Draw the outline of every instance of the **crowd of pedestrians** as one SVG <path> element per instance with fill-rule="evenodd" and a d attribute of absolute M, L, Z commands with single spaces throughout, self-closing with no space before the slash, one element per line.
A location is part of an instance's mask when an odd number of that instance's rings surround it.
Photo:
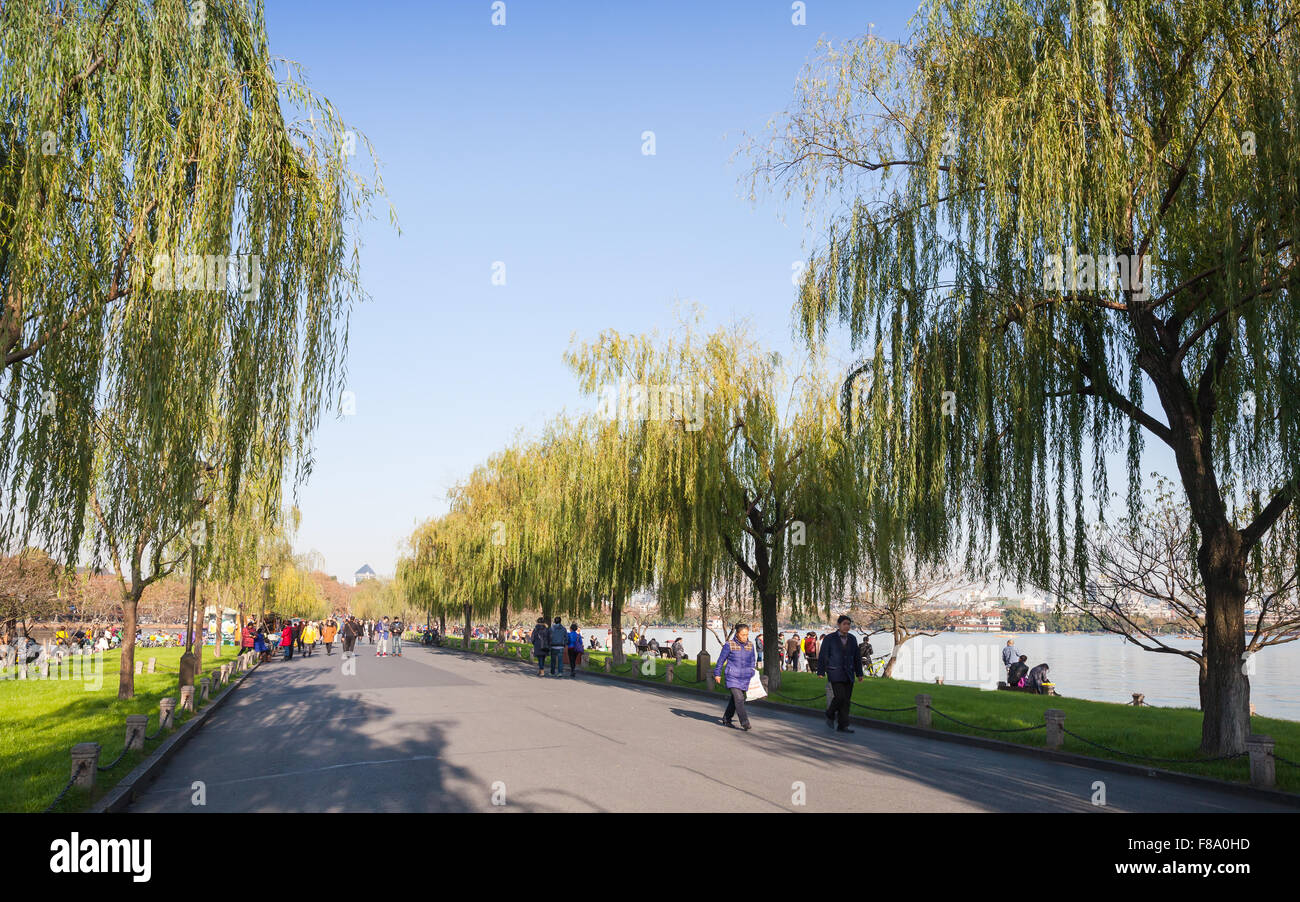
<path fill-rule="evenodd" d="M 365 640 L 373 646 L 376 657 L 401 656 L 406 625 L 397 617 L 363 621 L 355 617 L 349 616 L 342 619 L 341 625 L 334 617 L 322 621 L 294 618 L 277 621 L 268 620 L 259 625 L 251 618 L 241 631 L 241 648 L 257 653 L 262 661 L 269 662 L 277 649 L 283 661 L 291 661 L 296 652 L 300 657 L 312 657 L 319 646 L 323 647 L 327 656 L 332 656 L 334 645 L 341 644 L 344 656 L 355 656 L 357 642 Z"/>

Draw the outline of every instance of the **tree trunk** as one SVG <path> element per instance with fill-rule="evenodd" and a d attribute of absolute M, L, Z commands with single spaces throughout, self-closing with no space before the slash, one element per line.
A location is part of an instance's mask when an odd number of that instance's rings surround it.
<path fill-rule="evenodd" d="M 781 666 L 779 650 L 777 597 L 775 593 L 763 592 L 760 596 L 761 602 L 762 634 L 760 639 L 763 643 L 764 657 L 764 670 L 768 680 L 767 690 L 770 692 L 779 688 L 781 684 Z"/>
<path fill-rule="evenodd" d="M 122 650 L 120 660 L 118 699 L 134 699 L 134 663 L 135 637 L 137 629 L 137 612 L 139 595 L 132 592 L 123 597 L 123 610 L 124 620 Z"/>
<path fill-rule="evenodd" d="M 621 666 L 625 661 L 622 637 L 622 623 L 621 619 L 623 600 L 621 596 L 615 595 L 611 601 L 611 621 L 610 648 L 614 666 Z"/>
<path fill-rule="evenodd" d="M 882 674 L 882 678 L 887 679 L 891 678 L 897 658 L 902 646 L 907 641 L 907 637 L 896 627 L 892 630 L 893 646 Z"/>
<path fill-rule="evenodd" d="M 471 616 L 471 606 L 466 603 L 463 607 L 465 620 L 463 638 L 463 648 L 468 651 L 470 647 L 472 629 Z"/>
<path fill-rule="evenodd" d="M 446 617 L 445 612 L 439 612 L 439 635 L 445 642 L 446 632 Z"/>
<path fill-rule="evenodd" d="M 1203 715 L 1201 751 L 1209 756 L 1245 752 L 1247 738 L 1250 733 L 1250 681 L 1243 671 L 1243 657 L 1245 650 L 1245 602 L 1247 587 L 1244 555 L 1234 553 L 1230 536 L 1205 536 L 1198 554 L 1198 565 L 1204 582 L 1206 603 L 1203 675 L 1199 681 Z"/>
<path fill-rule="evenodd" d="M 499 610 L 498 637 L 497 645 L 500 649 L 504 649 L 508 624 L 508 585 L 502 584 L 502 598 Z"/>
<path fill-rule="evenodd" d="M 553 600 L 544 600 L 542 606 L 542 615 L 546 622 L 548 630 L 552 622 L 555 604 Z"/>

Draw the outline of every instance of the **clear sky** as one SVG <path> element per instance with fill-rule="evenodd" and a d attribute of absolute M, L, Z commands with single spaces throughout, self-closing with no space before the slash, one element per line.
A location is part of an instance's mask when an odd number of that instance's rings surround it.
<path fill-rule="evenodd" d="M 810 240 L 799 212 L 771 197 L 748 201 L 744 159 L 733 159 L 746 131 L 757 134 L 789 103 L 797 76 L 822 36 L 837 43 L 868 32 L 899 37 L 916 5 L 807 0 L 805 26 L 795 26 L 791 2 L 581 2 L 506 0 L 506 26 L 492 26 L 492 1 L 442 2 L 267 0 L 272 54 L 302 63 L 310 84 L 374 142 L 403 233 L 395 236 L 384 211 L 366 231 L 362 277 L 372 300 L 353 311 L 348 369 L 356 414 L 324 421 L 317 435 L 315 472 L 298 497 L 303 516 L 297 546 L 323 554 L 328 571 L 346 579 L 365 562 L 390 575 L 400 543 L 417 520 L 446 510 L 446 490 L 522 429 L 536 432 L 555 413 L 584 404 L 560 358 L 574 333 L 589 340 L 604 328 L 637 331 L 672 327 L 678 300 L 702 304 L 710 324 L 747 318 L 768 345 L 791 350 L 792 263 L 806 258 Z M 644 131 L 655 132 L 655 156 L 641 154 Z M 492 285 L 492 265 L 504 262 L 506 285 Z"/>

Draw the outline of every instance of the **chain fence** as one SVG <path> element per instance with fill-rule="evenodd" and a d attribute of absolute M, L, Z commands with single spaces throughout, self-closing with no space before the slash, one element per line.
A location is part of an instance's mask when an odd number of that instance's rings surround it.
<path fill-rule="evenodd" d="M 1232 760 L 1247 756 L 1247 752 L 1242 752 L 1210 758 L 1187 759 L 1183 758 L 1165 758 L 1139 755 L 1112 748 L 1103 744 L 1089 740 L 1063 727 L 1062 732 L 1088 745 L 1116 754 L 1144 761 L 1163 763 L 1192 764 L 1212 763 L 1222 761 Z"/>
<path fill-rule="evenodd" d="M 51 813 L 63 800 L 76 781 L 89 765 L 89 761 L 79 761 L 77 768 L 63 788 L 57 795 L 43 813 Z"/>
<path fill-rule="evenodd" d="M 1028 727 L 1018 728 L 992 728 L 968 723 L 960 720 L 931 707 L 931 712 L 948 720 L 966 727 L 986 732 L 1001 733 L 1013 733 L 1028 732 L 1041 729 L 1045 729 L 1046 724 L 1040 724 Z"/>

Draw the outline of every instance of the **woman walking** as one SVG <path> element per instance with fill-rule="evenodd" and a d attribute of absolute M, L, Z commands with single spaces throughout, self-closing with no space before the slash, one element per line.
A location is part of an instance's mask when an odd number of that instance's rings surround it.
<path fill-rule="evenodd" d="M 302 647 L 306 656 L 311 656 L 314 651 L 314 647 L 317 640 L 319 638 L 315 622 L 311 621 L 306 623 L 303 628 L 301 636 Z"/>
<path fill-rule="evenodd" d="M 571 678 L 576 678 L 576 667 L 583 653 L 583 641 L 582 636 L 578 629 L 578 625 L 575 621 L 569 628 L 567 654 Z"/>
<path fill-rule="evenodd" d="M 287 662 L 292 659 L 294 648 L 294 631 L 290 623 L 286 622 L 282 624 L 280 644 L 283 660 Z"/>
<path fill-rule="evenodd" d="M 333 619 L 326 621 L 322 633 L 322 637 L 323 643 L 327 651 L 327 656 L 332 655 L 332 644 L 334 643 L 338 629 L 337 625 Z"/>
<path fill-rule="evenodd" d="M 538 662 L 538 674 L 540 678 L 545 675 L 545 661 L 550 648 L 550 633 L 545 618 L 539 618 L 532 632 L 531 639 L 533 650 Z"/>
<path fill-rule="evenodd" d="M 745 705 L 746 692 L 756 670 L 757 654 L 754 644 L 749 641 L 749 624 L 737 623 L 734 637 L 723 645 L 714 673 L 715 683 L 721 683 L 724 665 L 726 665 L 726 686 L 731 696 L 721 721 L 724 726 L 732 727 L 733 716 L 739 716 L 741 730 L 750 731 L 750 725 Z"/>

